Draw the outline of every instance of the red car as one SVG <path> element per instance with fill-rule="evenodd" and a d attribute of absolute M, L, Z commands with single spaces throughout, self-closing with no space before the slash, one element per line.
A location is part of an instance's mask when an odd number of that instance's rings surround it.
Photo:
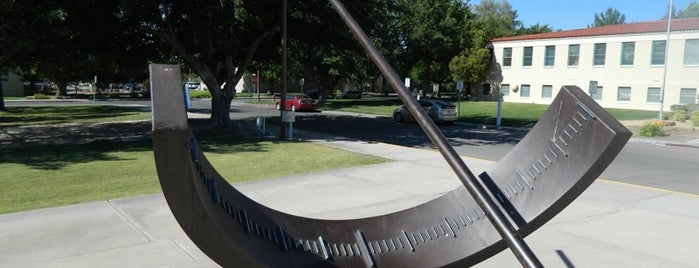
<path fill-rule="evenodd" d="M 286 101 L 285 105 L 287 110 L 296 111 L 312 111 L 316 110 L 317 106 L 315 100 L 304 94 L 296 94 L 286 94 Z M 273 101 L 275 101 L 275 106 L 277 110 L 281 110 L 281 105 L 279 100 L 276 100 L 277 96 L 273 96 Z"/>

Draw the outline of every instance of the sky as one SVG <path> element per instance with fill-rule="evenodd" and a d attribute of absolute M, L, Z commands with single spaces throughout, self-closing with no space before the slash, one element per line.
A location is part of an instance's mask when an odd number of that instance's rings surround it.
<path fill-rule="evenodd" d="M 667 12 L 671 0 L 616 0 L 610 1 L 606 0 L 508 0 L 508 2 L 518 13 L 518 20 L 522 22 L 525 27 L 527 27 L 538 23 L 542 25 L 546 24 L 550 25 L 553 30 L 568 30 L 585 28 L 589 25 L 593 24 L 595 13 L 602 13 L 610 7 L 615 8 L 622 14 L 626 16 L 626 23 L 658 20 L 662 18 Z M 674 6 L 676 10 L 680 10 L 685 9 L 692 0 L 672 0 Z M 471 5 L 477 5 L 481 0 L 470 0 Z"/>

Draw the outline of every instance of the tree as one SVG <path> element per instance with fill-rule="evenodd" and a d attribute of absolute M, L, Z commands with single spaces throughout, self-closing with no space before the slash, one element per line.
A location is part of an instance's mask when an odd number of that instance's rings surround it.
<path fill-rule="evenodd" d="M 691 1 L 685 9 L 681 10 L 677 10 L 676 6 L 672 5 L 672 18 L 692 18 L 699 17 L 699 4 L 695 1 Z M 661 19 L 663 20 L 667 20 L 668 18 L 668 8 Z"/>
<path fill-rule="evenodd" d="M 592 25 L 587 27 L 596 27 L 608 25 L 620 24 L 624 24 L 626 19 L 625 15 L 621 14 L 617 9 L 609 7 L 605 12 L 599 13 L 595 13 L 594 17 L 594 21 Z"/>
<path fill-rule="evenodd" d="M 165 44 L 170 47 L 177 57 L 199 75 L 212 94 L 212 112 L 209 122 L 209 128 L 230 127 L 230 104 L 235 95 L 235 85 L 243 77 L 250 66 L 260 67 L 271 62 L 275 55 L 279 60 L 279 36 L 281 9 L 279 1 L 266 0 L 248 1 L 237 0 L 207 1 L 202 0 L 188 1 L 175 1 L 163 0 L 149 1 L 127 0 L 120 14 L 124 21 L 144 33 L 144 39 L 148 42 Z M 339 20 L 326 1 L 314 0 L 297 2 L 289 7 L 289 29 L 298 29 L 293 26 L 304 21 L 309 22 L 320 30 L 327 26 L 323 23 L 336 25 L 335 21 Z M 330 36 L 295 35 L 296 40 L 305 40 L 312 37 L 318 41 L 314 45 L 321 47 L 328 41 L 321 38 L 333 40 L 336 32 L 326 31 Z M 372 6 L 373 1 L 353 1 L 347 9 L 363 11 Z M 295 43 L 290 35 L 287 44 L 291 45 Z M 308 27 L 302 29 L 310 32 L 318 32 Z M 345 28 L 341 33 L 347 33 Z M 293 59 L 293 50 L 290 55 Z M 325 52 L 329 50 L 317 50 Z M 275 68 L 263 68 L 269 70 Z M 345 44 L 334 44 L 340 46 Z"/>
<path fill-rule="evenodd" d="M 348 29 L 342 20 L 338 18 L 336 11 L 327 5 L 305 1 L 296 3 L 295 9 L 305 11 L 291 13 L 289 24 L 289 74 L 297 79 L 303 78 L 307 81 L 316 81 L 320 86 L 319 91 L 320 103 L 324 102 L 329 91 L 334 89 L 342 80 L 360 81 L 369 76 L 370 71 L 374 69 L 364 51 Z M 380 32 L 375 30 L 376 25 L 375 14 L 381 14 L 380 10 L 387 10 L 388 1 L 370 1 L 366 2 L 356 1 L 347 6 L 354 14 L 365 31 L 371 33 Z"/>
<path fill-rule="evenodd" d="M 12 1 L 8 0 L 0 0 L 0 51 L 3 51 L 0 54 L 0 73 L 4 72 L 5 70 L 9 70 L 10 63 L 6 52 L 11 46 L 11 44 L 8 37 L 9 15 L 7 11 L 11 10 Z M 4 99 L 4 95 L 3 90 L 2 81 L 0 81 L 0 111 L 5 111 L 6 109 Z"/>
<path fill-rule="evenodd" d="M 487 75 L 492 65 L 491 56 L 491 51 L 486 46 L 485 31 L 475 28 L 470 31 L 473 39 L 473 44 L 470 48 L 463 51 L 457 56 L 450 61 L 449 66 L 452 76 L 454 80 L 463 80 L 468 83 L 479 83 L 484 81 L 487 79 Z"/>
<path fill-rule="evenodd" d="M 408 1 L 407 11 L 399 20 L 399 27 L 403 29 L 404 43 L 400 44 L 405 47 L 405 59 L 406 65 L 409 70 L 411 79 L 419 86 L 427 86 L 433 83 L 442 83 L 450 81 L 449 61 L 456 55 L 467 48 L 467 38 L 465 34 L 469 21 L 472 17 L 466 4 L 458 0 L 442 0 L 438 1 L 422 0 Z"/>
<path fill-rule="evenodd" d="M 95 0 L 77 1 L 39 1 L 35 0 L 17 1 L 6 0 L 7 8 L 2 9 L 5 14 L 1 17 L 7 21 L 2 24 L 6 29 L 4 35 L 7 39 L 3 42 L 11 45 L 3 50 L 3 56 L 11 60 L 5 62 L 31 84 L 40 78 L 47 78 L 58 84 L 57 96 L 66 95 L 67 83 L 75 81 L 91 81 L 93 76 L 109 77 L 130 72 L 124 70 L 139 70 L 136 66 L 141 66 L 142 73 L 146 73 L 143 66 L 147 59 L 131 53 L 124 53 L 131 47 L 126 43 L 137 43 L 126 39 L 129 31 L 122 30 L 113 15 L 117 9 L 116 2 L 104 2 Z"/>
<path fill-rule="evenodd" d="M 537 24 L 529 26 L 530 27 L 523 27 L 523 26 L 517 29 L 516 34 L 519 35 L 524 35 L 535 34 L 552 32 L 553 30 L 550 25 L 547 24 L 541 25 L 538 23 Z"/>
<path fill-rule="evenodd" d="M 473 7 L 475 15 L 477 15 L 476 20 L 477 26 L 484 31 L 487 40 L 498 37 L 504 37 L 517 35 L 517 29 L 524 29 L 521 21 L 517 20 L 518 15 L 516 10 L 505 0 L 501 1 L 489 0 L 483 0 L 477 5 Z"/>
<path fill-rule="evenodd" d="M 678 11 L 677 16 L 677 18 L 694 18 L 699 17 L 699 4 L 695 1 L 693 1 L 689 3 L 687 7 L 683 10 Z"/>
<path fill-rule="evenodd" d="M 223 128 L 233 126 L 230 117 L 230 104 L 235 95 L 235 85 L 243 76 L 252 61 L 255 54 L 262 43 L 279 29 L 281 5 L 276 1 L 243 1 L 233 0 L 211 1 L 198 0 L 190 1 L 175 1 L 163 0 L 149 1 L 127 0 L 118 14 L 124 24 L 129 25 L 141 33 L 143 41 L 152 44 L 166 44 L 176 56 L 173 61 L 182 61 L 200 76 L 212 94 L 212 111 L 208 126 L 214 128 Z"/>

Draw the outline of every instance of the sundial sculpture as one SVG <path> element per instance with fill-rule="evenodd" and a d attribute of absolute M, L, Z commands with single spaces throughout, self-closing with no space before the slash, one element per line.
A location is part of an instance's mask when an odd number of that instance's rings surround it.
<path fill-rule="evenodd" d="M 337 0 L 330 1 L 353 31 L 384 75 L 441 153 L 464 185 L 426 203 L 407 209 L 379 216 L 345 220 L 325 220 L 290 215 L 262 205 L 244 195 L 222 178 L 207 160 L 197 143 L 188 124 L 179 67 L 175 65 L 150 65 L 151 78 L 153 123 L 153 147 L 158 174 L 164 195 L 178 223 L 195 244 L 214 261 L 224 267 L 407 267 L 468 266 L 476 264 L 509 247 L 524 266 L 542 266 L 521 239 L 552 218 L 586 189 L 612 161 L 632 134 L 578 87 L 564 86 L 539 121 L 511 151 L 489 169 L 476 178 L 430 119 L 418 111 L 418 105 L 402 85 L 400 79 L 380 55 Z"/>

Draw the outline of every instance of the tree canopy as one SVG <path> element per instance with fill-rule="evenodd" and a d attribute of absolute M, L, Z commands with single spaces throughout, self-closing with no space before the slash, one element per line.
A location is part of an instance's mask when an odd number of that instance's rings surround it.
<path fill-rule="evenodd" d="M 699 17 L 699 4 L 695 1 L 691 1 L 685 9 L 678 11 L 677 16 L 677 18 L 694 18 Z"/>
<path fill-rule="evenodd" d="M 148 62 L 181 64 L 199 76 L 212 94 L 212 111 L 210 122 L 212 127 L 230 127 L 230 106 L 238 81 L 252 72 L 260 71 L 266 79 L 278 81 L 280 76 L 281 5 L 279 1 L 263 0 L 179 1 L 165 0 L 143 1 L 136 0 L 110 1 L 87 0 L 79 1 L 0 0 L 0 50 L 0 69 L 10 66 L 28 79 L 48 78 L 61 85 L 58 94 L 64 94 L 67 82 L 89 80 L 96 75 L 104 81 L 136 81 L 146 79 Z M 415 86 L 422 87 L 453 82 L 457 77 L 475 83 L 484 82 L 490 57 L 487 41 L 496 37 L 552 31 L 549 25 L 523 26 L 517 19 L 517 13 L 507 1 L 486 0 L 474 7 L 460 0 L 356 0 L 345 5 L 400 74 L 412 78 Z M 342 81 L 353 81 L 355 85 L 380 80 L 380 75 L 327 1 L 311 0 L 290 3 L 288 13 L 289 78 L 292 82 L 302 78 L 318 83 L 323 90 L 332 90 Z"/>
<path fill-rule="evenodd" d="M 624 24 L 626 20 L 626 16 L 619 11 L 615 8 L 610 7 L 606 11 L 599 13 L 595 13 L 594 17 L 594 21 L 592 25 L 587 27 L 596 27 L 608 25 L 620 24 Z"/>

